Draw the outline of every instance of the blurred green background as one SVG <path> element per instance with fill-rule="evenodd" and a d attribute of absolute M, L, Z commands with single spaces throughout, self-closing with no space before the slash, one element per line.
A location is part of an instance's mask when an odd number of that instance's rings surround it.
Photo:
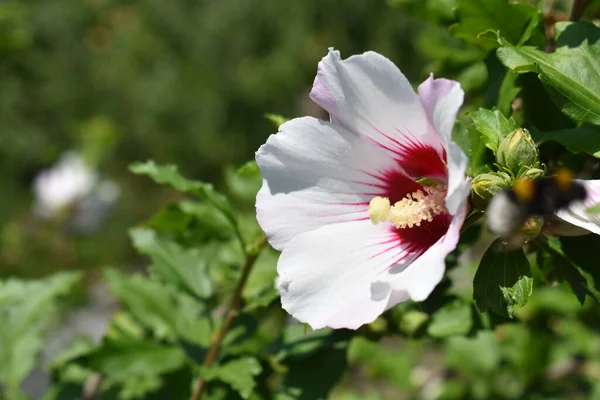
<path fill-rule="evenodd" d="M 265 0 L 191 1 L 58 0 L 54 1 L 10 1 L 0 3 L 0 193 L 0 275 L 40 276 L 59 269 L 92 269 L 106 265 L 121 266 L 134 264 L 136 258 L 127 238 L 127 228 L 142 221 L 173 195 L 129 173 L 126 166 L 133 161 L 151 159 L 164 163 L 176 163 L 187 176 L 219 183 L 226 165 L 238 166 L 252 158 L 254 152 L 276 128 L 263 115 L 270 112 L 289 117 L 320 114 L 308 97 L 318 62 L 332 45 L 345 57 L 368 50 L 379 51 L 392 59 L 415 84 L 433 70 L 453 76 L 479 56 L 450 37 L 444 25 L 452 21 L 453 0 L 414 1 L 352 0 L 309 0 L 295 1 Z M 72 235 L 59 224 L 32 218 L 32 182 L 38 172 L 54 164 L 63 152 L 75 148 L 106 177 L 119 183 L 122 194 L 116 207 L 96 235 Z M 481 86 L 486 76 L 482 63 L 470 68 L 464 81 Z M 454 54 L 448 43 L 463 50 Z"/>

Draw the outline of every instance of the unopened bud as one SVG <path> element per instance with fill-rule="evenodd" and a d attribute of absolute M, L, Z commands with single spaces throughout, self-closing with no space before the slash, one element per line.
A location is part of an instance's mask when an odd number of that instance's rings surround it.
<path fill-rule="evenodd" d="M 541 232 L 544 225 L 544 218 L 539 216 L 532 216 L 526 220 L 521 229 L 522 234 L 523 234 L 525 239 L 525 243 L 531 242 L 538 237 Z"/>
<path fill-rule="evenodd" d="M 499 165 L 508 169 L 517 174 L 522 167 L 539 167 L 539 152 L 530 134 L 526 129 L 518 128 L 512 132 L 500 142 L 496 155 L 496 159 Z"/>
<path fill-rule="evenodd" d="M 523 171 L 518 177 L 520 179 L 534 180 L 545 176 L 546 172 L 544 169 L 533 167 L 535 168 L 530 168 Z"/>
<path fill-rule="evenodd" d="M 471 185 L 471 196 L 473 204 L 475 207 L 481 210 L 485 210 L 491 198 L 500 192 L 509 188 L 511 184 L 511 179 L 508 174 L 500 172 L 491 172 L 489 173 L 481 174 L 473 178 Z"/>

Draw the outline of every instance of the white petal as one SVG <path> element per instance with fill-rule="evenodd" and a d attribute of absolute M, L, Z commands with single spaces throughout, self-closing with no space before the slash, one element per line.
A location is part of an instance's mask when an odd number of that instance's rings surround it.
<path fill-rule="evenodd" d="M 377 283 L 379 277 L 402 257 L 404 264 L 409 264 L 415 256 L 402 255 L 403 251 L 394 232 L 384 224 L 374 225 L 369 221 L 358 221 L 329 225 L 297 236 L 288 243 L 282 253 L 278 262 L 279 286 L 283 308 L 298 320 L 310 324 L 313 329 L 325 327 L 355 329 L 376 319 L 387 307 L 390 301 L 390 286 L 386 283 Z M 395 301 L 407 298 L 395 297 Z"/>
<path fill-rule="evenodd" d="M 445 79 L 434 79 L 432 75 L 418 87 L 419 99 L 429 119 L 441 137 L 447 152 L 447 164 L 449 173 L 448 186 L 448 192 L 446 198 L 446 205 L 451 215 L 455 214 L 468 194 L 469 188 L 469 183 L 465 178 L 467 162 L 467 158 L 462 150 L 452 139 L 452 132 L 458 110 L 463 105 L 464 93 L 458 82 Z"/>
<path fill-rule="evenodd" d="M 407 138 L 411 139 L 415 144 L 422 143 L 432 146 L 441 156 L 442 152 L 442 142 L 429 123 L 422 106 L 409 82 L 396 66 L 387 58 L 375 52 L 368 52 L 341 60 L 339 52 L 332 49 L 319 63 L 318 72 L 310 97 L 330 113 L 332 120 L 361 135 L 367 136 L 389 149 L 398 150 L 399 144 L 408 145 Z"/>
<path fill-rule="evenodd" d="M 266 143 L 257 152 L 256 159 L 263 178 L 263 185 L 257 196 L 257 219 L 266 233 L 270 244 L 280 251 L 286 243 L 296 235 L 313 230 L 327 224 L 364 219 L 368 219 L 368 203 L 373 197 L 385 194 L 380 177 L 382 172 L 391 170 L 400 171 L 398 163 L 377 145 L 356 135 L 337 125 L 307 117 L 292 120 L 282 125 L 279 133 L 270 136 Z"/>
<path fill-rule="evenodd" d="M 600 180 L 577 180 L 577 182 L 581 183 L 587 188 L 588 195 L 585 201 L 572 203 L 569 207 L 557 212 L 556 216 L 562 220 L 596 234 L 600 234 L 600 214 L 588 214 L 585 210 L 589 207 L 594 205 L 600 202 Z"/>
<path fill-rule="evenodd" d="M 467 210 L 466 202 L 464 202 L 454 217 L 446 234 L 439 239 L 438 241 L 407 267 L 404 265 L 394 266 L 379 276 L 379 282 L 387 283 L 393 292 L 392 298 L 397 297 L 401 299 L 405 296 L 410 298 L 415 301 L 422 301 L 426 299 L 441 280 L 445 271 L 445 257 L 455 249 L 458 242 L 462 225 L 466 216 Z M 396 304 L 388 304 L 388 308 Z"/>

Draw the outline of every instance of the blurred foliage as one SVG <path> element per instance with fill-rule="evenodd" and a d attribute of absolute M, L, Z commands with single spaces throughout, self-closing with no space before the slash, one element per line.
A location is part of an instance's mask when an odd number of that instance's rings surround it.
<path fill-rule="evenodd" d="M 589 176 L 598 177 L 597 85 L 599 69 L 598 28 L 590 22 L 554 24 L 567 18 L 572 1 L 442 0 L 313 0 L 286 2 L 273 0 L 179 1 L 59 0 L 52 2 L 4 2 L 0 4 L 1 117 L 0 148 L 0 316 L 0 400 L 28 399 L 23 382 L 37 363 L 46 339 L 93 282 L 104 281 L 120 304 L 100 342 L 77 337 L 50 362 L 51 386 L 43 399 L 189 399 L 201 378 L 205 399 L 331 399 L 335 400 L 438 399 L 587 399 L 600 397 L 599 266 L 590 250 L 600 245 L 599 235 L 555 238 L 542 235 L 532 244 L 499 254 L 477 221 L 482 212 L 475 211 L 465 224 L 457 250 L 447 258 L 448 274 L 424 303 L 403 302 L 358 331 L 322 329 L 314 332 L 289 317 L 281 308 L 275 288 L 277 253 L 267 245 L 254 215 L 254 201 L 262 179 L 251 155 L 284 120 L 300 115 L 327 116 L 307 99 L 318 61 L 332 45 L 346 56 L 368 50 L 379 51 L 394 61 L 415 85 L 431 73 L 460 81 L 467 95 L 453 137 L 469 157 L 469 175 L 492 175 L 498 143 L 520 125 L 529 129 L 540 148 L 541 161 L 550 167 L 590 168 Z M 47 221 L 34 216 L 31 189 L 33 178 L 68 149 L 78 149 L 88 164 L 120 184 L 122 197 L 101 229 L 84 235 L 71 229 L 66 217 Z M 590 21 L 600 16 L 600 0 L 592 0 L 582 16 Z M 497 171 L 510 181 L 515 171 Z M 215 341 L 221 340 L 220 351 L 213 353 Z"/>

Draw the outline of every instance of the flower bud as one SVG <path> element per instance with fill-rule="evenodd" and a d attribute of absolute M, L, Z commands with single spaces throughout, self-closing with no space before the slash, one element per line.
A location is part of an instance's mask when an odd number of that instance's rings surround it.
<path fill-rule="evenodd" d="M 544 218 L 539 216 L 532 216 L 526 220 L 521 229 L 521 233 L 523 234 L 525 239 L 525 243 L 528 243 L 532 241 L 537 238 L 540 234 L 544 225 Z"/>
<path fill-rule="evenodd" d="M 471 185 L 471 194 L 473 205 L 480 210 L 485 210 L 491 198 L 500 192 L 509 188 L 511 184 L 511 179 L 508 174 L 500 172 L 491 172 L 482 174 L 481 174 L 473 178 Z"/>
<path fill-rule="evenodd" d="M 544 177 L 546 173 L 545 169 L 533 167 L 535 168 L 529 168 L 527 169 L 518 176 L 519 179 L 525 179 L 532 180 Z"/>
<path fill-rule="evenodd" d="M 521 167 L 535 167 L 539 166 L 539 152 L 530 134 L 526 129 L 518 128 L 505 137 L 500 143 L 496 153 L 496 160 L 499 165 L 507 168 L 517 175 Z"/>

